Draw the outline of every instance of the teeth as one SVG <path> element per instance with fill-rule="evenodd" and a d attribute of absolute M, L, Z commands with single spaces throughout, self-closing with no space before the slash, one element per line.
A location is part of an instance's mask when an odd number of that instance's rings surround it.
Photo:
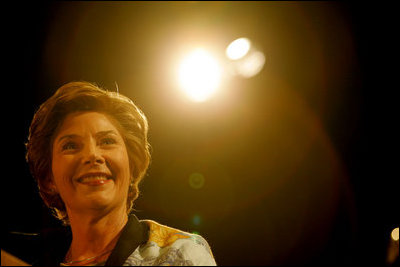
<path fill-rule="evenodd" d="M 79 182 L 85 182 L 100 181 L 104 181 L 109 179 L 105 176 L 86 176 L 88 177 L 84 177 L 80 179 L 79 178 Z"/>

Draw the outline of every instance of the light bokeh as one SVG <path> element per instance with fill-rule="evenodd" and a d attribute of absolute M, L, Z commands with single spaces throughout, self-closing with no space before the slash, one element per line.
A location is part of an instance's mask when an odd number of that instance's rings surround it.
<path fill-rule="evenodd" d="M 244 37 L 240 38 L 239 38 L 230 43 L 226 49 L 226 55 L 229 59 L 234 60 L 236 60 L 242 58 L 249 52 L 251 45 L 251 43 L 249 39 Z"/>
<path fill-rule="evenodd" d="M 260 51 L 254 51 L 253 53 L 249 54 L 250 55 L 244 59 L 243 62 L 239 62 L 236 67 L 237 71 L 238 74 L 246 78 L 248 78 L 252 77 L 256 75 L 262 70 L 265 63 L 265 58 L 264 54 Z"/>
<path fill-rule="evenodd" d="M 399 239 L 399 227 L 398 227 L 394 229 L 393 230 L 391 234 L 391 236 L 394 241 L 398 241 Z"/>

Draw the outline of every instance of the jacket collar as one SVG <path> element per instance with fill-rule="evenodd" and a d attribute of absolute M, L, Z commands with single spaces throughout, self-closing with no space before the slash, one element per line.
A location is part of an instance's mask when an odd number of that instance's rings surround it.
<path fill-rule="evenodd" d="M 132 253 L 142 244 L 147 242 L 149 235 L 149 226 L 143 221 L 139 221 L 137 217 L 133 214 L 130 214 L 127 223 L 124 227 L 114 249 L 105 264 L 105 266 L 121 266 Z M 52 229 L 45 229 L 41 234 L 43 242 L 41 247 L 42 251 L 41 255 L 37 261 L 33 263 L 33 265 L 48 266 L 54 265 L 55 266 L 60 264 L 63 260 L 72 240 L 72 235 L 70 227 L 62 227 L 64 228 Z"/>
<path fill-rule="evenodd" d="M 114 249 L 105 264 L 105 266 L 121 266 L 132 253 L 142 244 L 146 243 L 148 239 L 149 233 L 149 228 L 147 223 L 138 220 L 134 214 L 131 214 L 128 219 L 128 221 L 124 228 L 118 241 Z"/>

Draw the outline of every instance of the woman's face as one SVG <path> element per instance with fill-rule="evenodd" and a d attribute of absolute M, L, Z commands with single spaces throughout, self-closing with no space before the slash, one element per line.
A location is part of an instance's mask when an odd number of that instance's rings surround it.
<path fill-rule="evenodd" d="M 85 213 L 91 210 L 95 210 L 106 212 L 119 208 L 126 211 L 127 196 L 130 182 L 130 173 L 128 155 L 124 141 L 122 137 L 112 122 L 106 115 L 96 112 L 77 112 L 68 115 L 65 119 L 55 137 L 53 142 L 52 157 L 52 168 L 54 189 L 59 193 L 66 206 L 68 213 Z"/>

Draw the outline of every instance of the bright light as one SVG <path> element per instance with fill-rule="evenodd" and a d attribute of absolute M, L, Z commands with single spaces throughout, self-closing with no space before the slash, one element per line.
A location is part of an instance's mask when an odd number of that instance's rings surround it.
<path fill-rule="evenodd" d="M 249 39 L 245 38 L 239 38 L 230 43 L 226 50 L 226 54 L 229 59 L 235 60 L 239 59 L 243 57 L 247 54 L 250 49 L 251 44 Z"/>
<path fill-rule="evenodd" d="M 215 92 L 218 87 L 220 83 L 221 77 L 221 68 L 218 63 L 209 53 L 202 49 L 197 49 L 186 57 L 181 64 L 179 70 L 179 80 L 182 88 L 186 93 L 191 100 L 198 102 L 202 102 L 208 99 Z"/>
<path fill-rule="evenodd" d="M 398 241 L 399 239 L 399 229 L 398 227 L 396 228 L 392 231 L 391 236 L 394 241 Z"/>

